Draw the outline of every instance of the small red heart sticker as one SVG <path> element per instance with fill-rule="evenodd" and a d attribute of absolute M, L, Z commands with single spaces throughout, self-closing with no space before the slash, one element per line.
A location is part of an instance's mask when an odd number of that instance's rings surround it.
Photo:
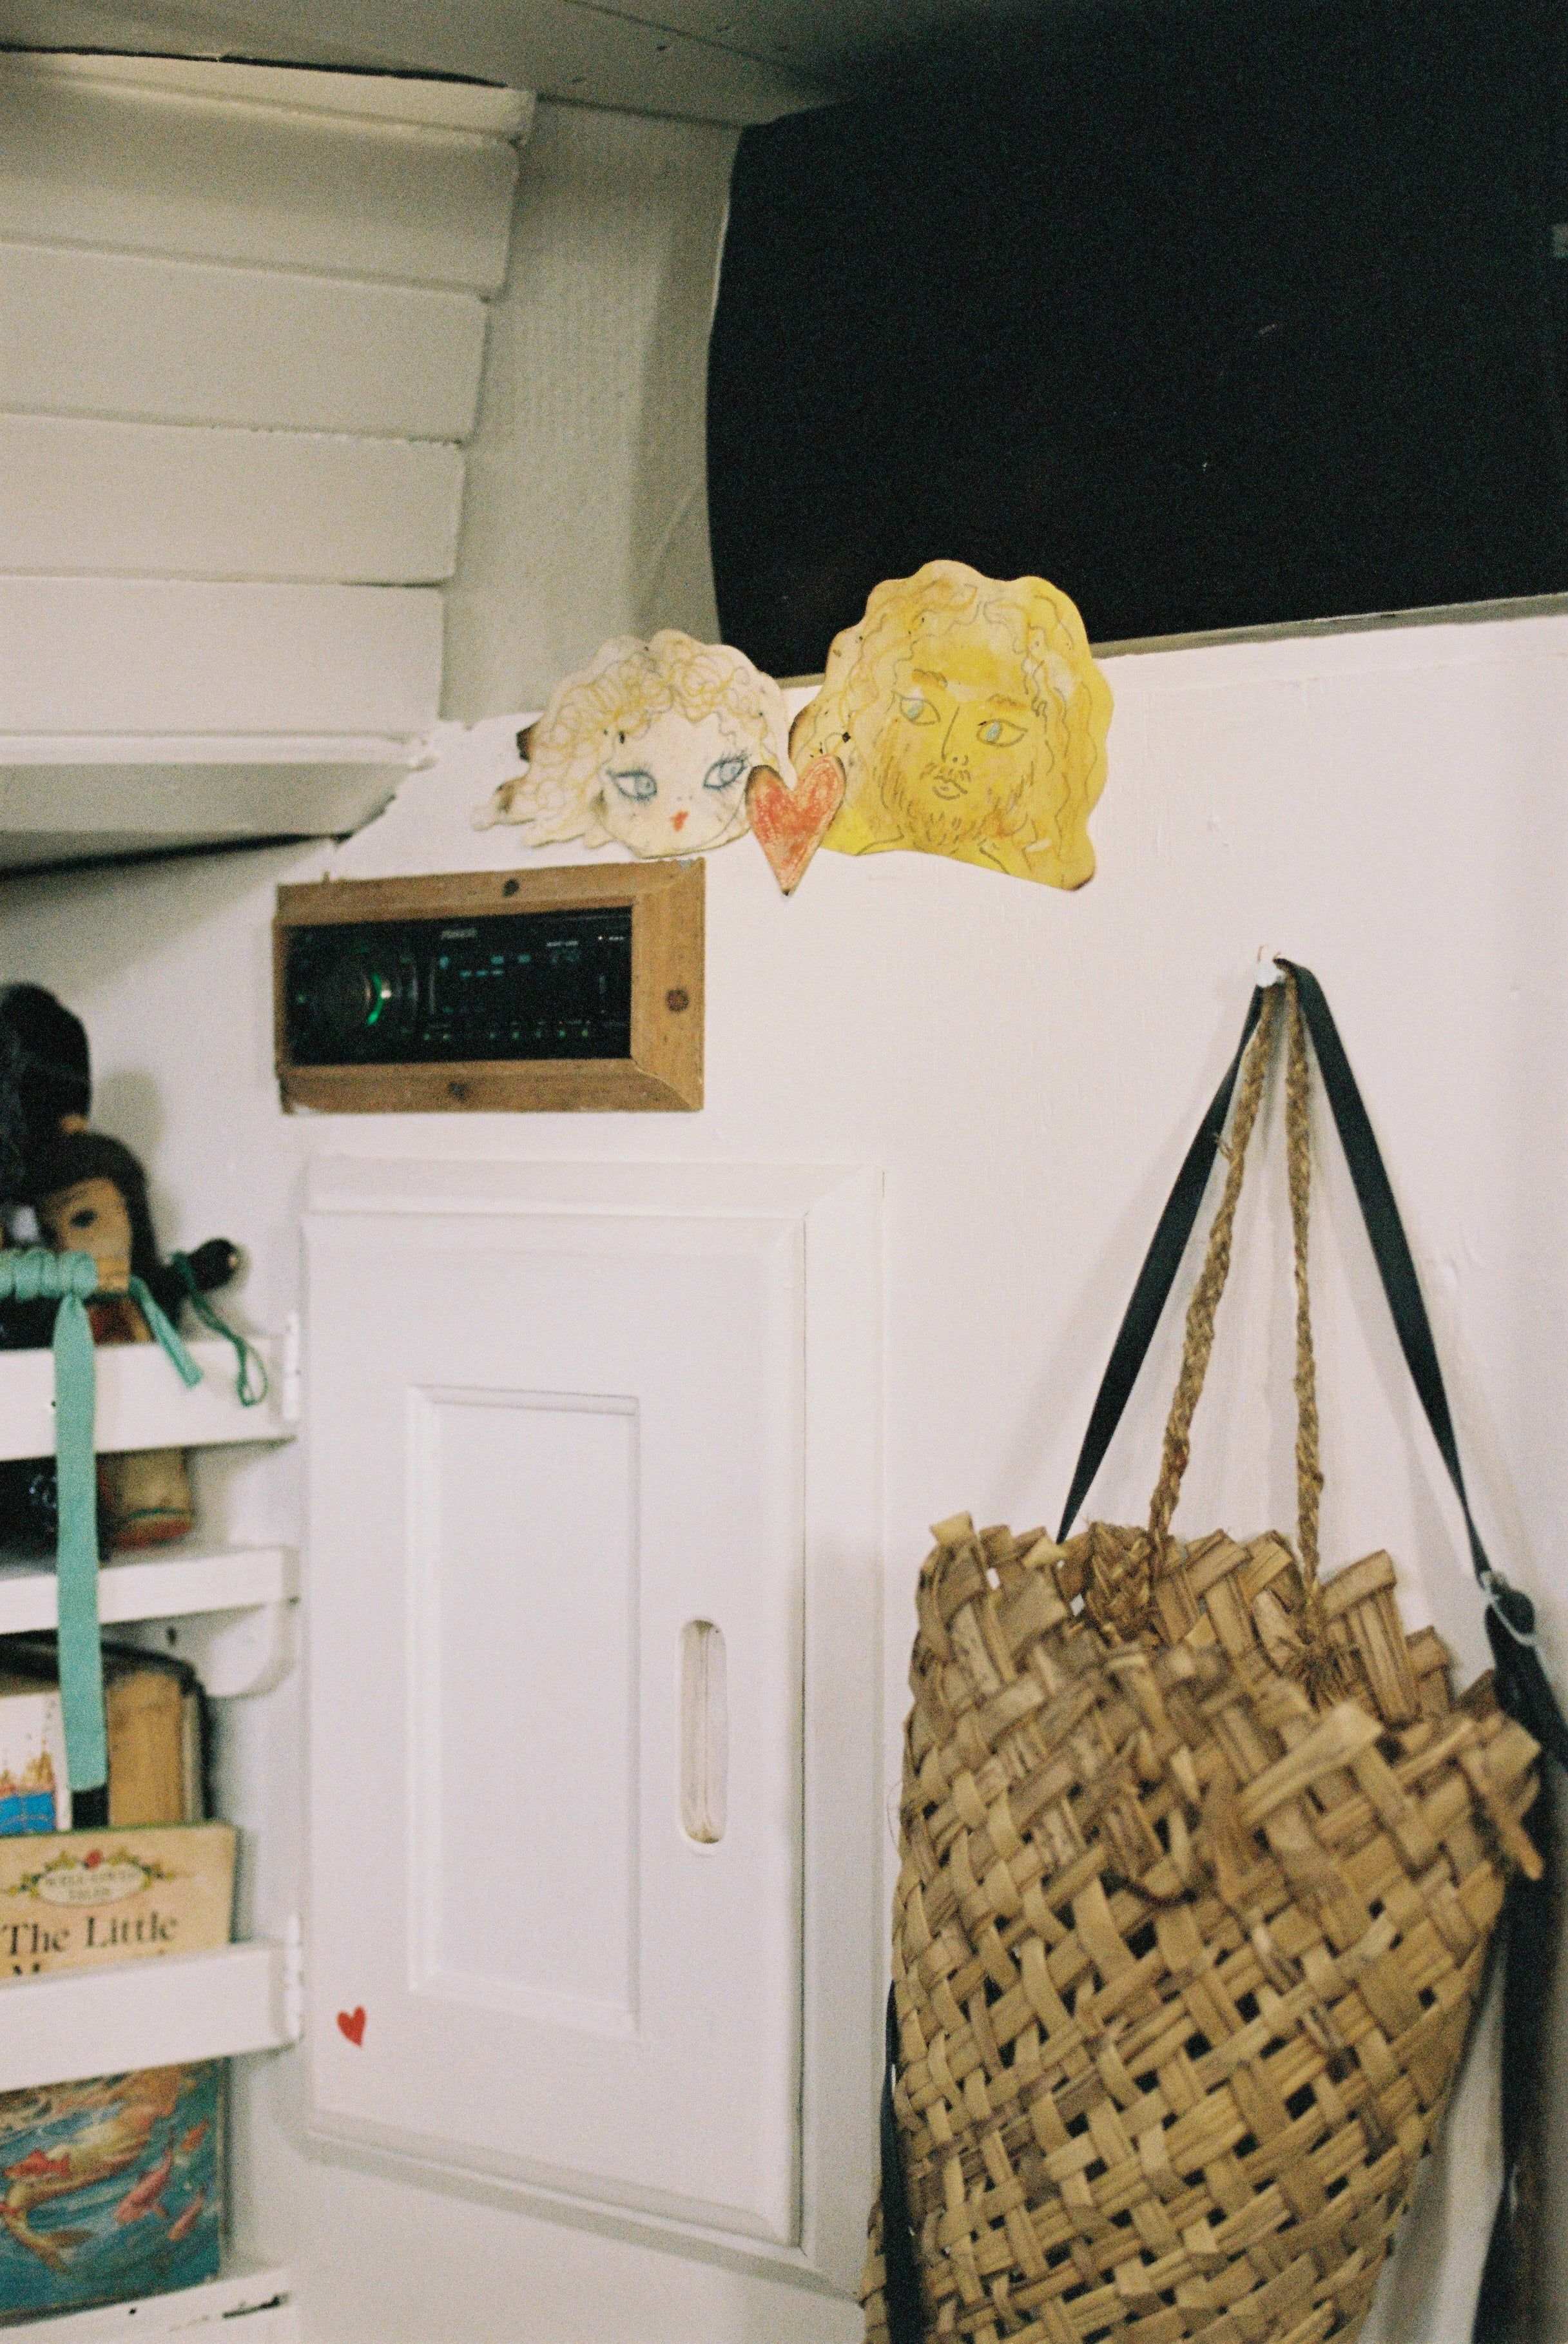
<path fill-rule="evenodd" d="M 337 2015 L 337 2025 L 341 2033 L 349 2042 L 358 2046 L 362 2044 L 366 2025 L 366 2010 L 361 2005 L 351 2011 L 339 2011 Z"/>
<path fill-rule="evenodd" d="M 845 788 L 845 770 L 836 759 L 824 753 L 811 761 L 791 791 L 775 770 L 763 765 L 754 770 L 747 783 L 747 798 L 753 830 L 784 895 L 794 892 L 843 803 Z"/>

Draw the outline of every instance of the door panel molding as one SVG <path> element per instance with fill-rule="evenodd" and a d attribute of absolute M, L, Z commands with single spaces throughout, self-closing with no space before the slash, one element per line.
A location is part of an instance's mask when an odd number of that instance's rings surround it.
<path fill-rule="evenodd" d="M 542 1164 L 332 1157 L 310 1167 L 306 1229 L 310 1268 L 313 1914 L 309 2136 L 333 2156 L 848 2294 L 858 2278 L 874 2167 L 883 1933 L 880 1832 L 880 1176 L 858 1167 Z M 520 1878 L 481 1883 L 465 1956 L 459 1891 L 483 1843 L 484 1731 L 441 1673 L 444 1645 L 468 1650 L 515 1568 L 533 1588 L 556 1547 L 592 1549 L 602 1582 L 543 1601 L 536 1635 L 546 1682 L 511 1723 L 499 1695 L 534 1648 L 535 1629 L 502 1620 L 478 1676 L 503 1745 L 498 1790 L 548 1749 L 581 1773 L 594 1751 L 560 1684 L 574 1633 L 626 1634 L 627 1677 L 604 1692 L 612 1785 L 628 1751 L 632 1767 L 587 1830 L 622 1870 L 596 1904 L 584 1869 L 573 1894 L 599 1921 L 579 1978 L 549 1938 L 526 1868 L 573 1861 L 554 1812 L 513 1816 L 504 1843 Z M 669 2163 L 697 2185 L 665 2189 L 659 2156 L 574 2107 L 564 2163 L 548 2133 L 473 2121 L 455 2084 L 481 2040 L 519 2045 L 519 2094 L 559 2071 L 532 2062 L 531 2025 L 571 2044 L 582 2099 L 633 2107 L 642 2090 L 702 2090 L 702 2120 Z M 351 1897 L 375 1929 L 368 1884 L 343 1883 L 344 1763 L 395 1767 L 405 1823 L 371 1819 L 366 1850 L 403 1868 L 403 1951 L 388 1958 L 379 2070 L 336 2039 L 332 2016 L 357 1958 Z M 724 1829 L 710 1842 L 683 1830 L 683 1636 L 694 1619 L 724 1636 Z M 713 1429 L 684 1422 L 648 1365 L 663 1336 L 615 1331 L 616 1278 L 648 1328 L 670 1327 L 673 1372 L 745 1401 L 739 1482 L 724 1492 Z M 669 2002 L 683 1977 L 728 1979 L 718 1948 L 729 1930 L 763 1965 L 733 2018 L 721 2007 L 689 2076 L 668 2048 L 693 2022 Z M 400 1617 L 369 1630 L 366 1650 L 395 1653 L 396 1700 L 372 1697 L 350 1735 L 343 1713 L 371 1595 Z M 689 1450 L 721 1533 L 682 1560 L 680 1458 Z M 362 1547 L 398 1445 L 405 1515 L 401 1560 Z M 368 1394 L 352 1396 L 356 1308 L 388 1314 Z M 427 1299 L 400 1317 L 387 1265 L 401 1259 L 417 1285 Z M 723 2072 L 758 2026 L 759 2069 Z M 485 1329 L 486 1276 L 514 1318 Z M 450 1278 L 454 1334 L 426 1323 Z M 763 1541 L 736 1565 L 731 1514 Z M 614 1372 L 619 1344 L 642 1361 L 636 1377 Z M 524 1502 L 539 1488 L 553 1491 L 536 1522 Z M 410 2090 L 389 2082 L 406 2042 Z"/>

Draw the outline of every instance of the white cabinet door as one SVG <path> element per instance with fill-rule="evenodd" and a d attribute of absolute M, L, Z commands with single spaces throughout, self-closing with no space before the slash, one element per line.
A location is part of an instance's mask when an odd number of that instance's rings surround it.
<path fill-rule="evenodd" d="M 588 1167 L 319 1165 L 309 1214 L 312 1884 L 309 1970 L 314 2121 L 321 2132 L 737 2239 L 845 2282 L 861 2224 L 875 2095 L 876 1936 L 875 1741 L 875 1226 L 871 1177 Z M 808 1618 L 815 1571 L 833 1573 L 832 1618 Z"/>

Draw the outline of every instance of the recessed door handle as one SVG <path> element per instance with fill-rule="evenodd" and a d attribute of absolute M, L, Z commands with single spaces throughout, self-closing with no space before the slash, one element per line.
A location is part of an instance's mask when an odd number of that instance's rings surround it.
<path fill-rule="evenodd" d="M 708 1621 L 692 1620 L 683 1628 L 681 1659 L 681 1805 L 683 1828 L 689 1839 L 702 1845 L 714 1845 L 723 1838 L 727 1817 L 728 1727 L 725 1643 L 722 1630 Z"/>

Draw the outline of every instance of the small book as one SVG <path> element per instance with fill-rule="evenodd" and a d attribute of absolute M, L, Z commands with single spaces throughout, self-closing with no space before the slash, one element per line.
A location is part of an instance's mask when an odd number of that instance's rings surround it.
<path fill-rule="evenodd" d="M 0 2323 L 197 2286 L 218 2276 L 222 2228 L 224 2061 L 210 2060 L 0 2093 Z M 236 1836 L 232 1826 L 216 1824 L 126 1830 L 106 1829 L 0 1841 L 0 1977 L 214 1949 L 230 1942 Z"/>
<path fill-rule="evenodd" d="M 200 1820 L 187 1809 L 185 1715 L 187 1692 L 177 1675 L 163 1669 L 116 1662 L 106 1655 L 106 1722 L 108 1753 L 108 1819 L 111 1825 L 162 1824 Z"/>
<path fill-rule="evenodd" d="M 69 1827 L 70 1814 L 61 1704 L 57 1691 L 25 1675 L 0 1674 L 0 1838 L 55 1833 Z"/>
<path fill-rule="evenodd" d="M 237 1833 L 226 1824 L 90 1831 L 0 1841 L 0 1981 L 46 1971 L 216 1949 L 230 1942 Z"/>
<path fill-rule="evenodd" d="M 159 1825 L 202 1822 L 206 1814 L 205 1777 L 207 1739 L 204 1697 L 194 1669 L 177 1656 L 106 1641 L 103 1651 L 108 1770 L 108 1820 L 111 1825 Z M 8 1638 L 0 1647 L 0 1662 L 18 1682 L 48 1688 L 58 1712 L 56 1642 L 51 1634 Z M 64 1816 L 32 1827 L 52 1830 L 68 1827 L 68 1807 Z M 62 1759 L 57 1778 L 65 1783 Z"/>
<path fill-rule="evenodd" d="M 0 2328 L 23 2319 L 199 2286 L 219 2276 L 223 2202 L 224 2062 L 207 2061 L 0 2094 Z"/>

